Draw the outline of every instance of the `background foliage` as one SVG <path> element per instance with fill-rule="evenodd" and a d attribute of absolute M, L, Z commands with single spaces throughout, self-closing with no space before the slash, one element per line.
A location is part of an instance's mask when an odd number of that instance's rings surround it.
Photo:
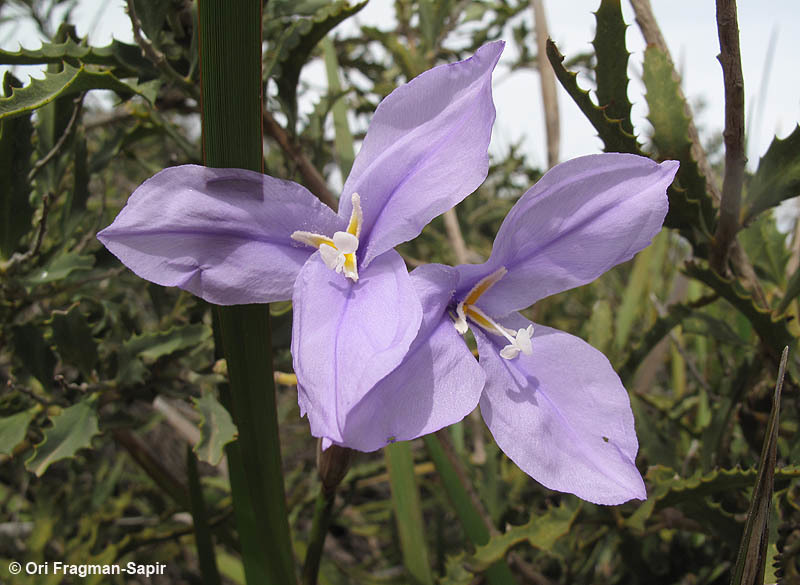
<path fill-rule="evenodd" d="M 575 105 L 562 115 L 586 115 L 609 150 L 682 161 L 665 228 L 651 247 L 590 285 L 540 301 L 527 312 L 530 319 L 580 335 L 609 356 L 631 395 L 640 443 L 638 468 L 646 473 L 649 500 L 604 508 L 543 489 L 502 455 L 478 419 L 469 418 L 436 438 L 414 441 L 409 452 L 416 487 L 390 486 L 387 464 L 403 466 L 403 453 L 357 455 L 331 503 L 333 514 L 320 573 L 321 583 L 501 582 L 538 583 L 729 583 L 735 570 L 740 542 L 766 541 L 767 582 L 800 583 L 800 484 L 796 339 L 800 269 L 799 225 L 786 234 L 777 231 L 772 208 L 800 192 L 800 129 L 771 145 L 753 174 L 745 174 L 740 219 L 728 264 L 710 264 L 721 243 L 716 233 L 723 169 L 704 164 L 671 57 L 655 44 L 646 50 L 643 74 L 653 133 L 634 137 L 627 94 L 627 57 L 619 1 L 600 2 L 592 54 L 563 57 L 552 43 L 544 56 L 531 54 L 525 2 L 397 0 L 397 29 L 389 33 L 365 26 L 345 40 L 328 33 L 366 3 L 270 0 L 263 10 L 265 172 L 302 183 L 324 200 L 334 201 L 330 185 L 350 170 L 356 145 L 377 103 L 397 85 L 437 63 L 464 58 L 488 40 L 504 38 L 518 49 L 512 68 L 532 67 L 546 58 Z M 69 24 L 51 21 L 56 0 L 0 1 L 0 17 L 32 18 L 48 40 L 38 50 L 0 51 L 0 64 L 46 64 L 46 77 L 25 85 L 7 73 L 0 100 L 0 560 L 0 577 L 11 560 L 167 563 L 169 572 L 151 583 L 214 583 L 206 560 L 213 555 L 224 583 L 245 583 L 224 449 L 237 430 L 218 395 L 226 379 L 225 362 L 215 358 L 210 308 L 190 294 L 149 284 L 126 270 L 94 239 L 140 182 L 167 165 L 200 162 L 196 7 L 191 1 L 130 0 L 138 45 L 88 46 Z M 316 444 L 299 416 L 289 351 L 291 305 L 270 306 L 285 487 L 295 556 L 302 560 L 310 543 L 319 482 L 315 469 Z M 545 170 L 532 167 L 513 145 L 507 156 L 493 161 L 487 181 L 456 210 L 469 261 L 487 257 L 500 222 L 515 201 Z M 400 247 L 410 267 L 426 262 L 459 263 L 452 227 L 439 217 L 416 240 Z M 397 490 L 420 490 L 412 505 L 423 519 L 424 547 L 432 571 L 416 570 L 395 517 L 406 518 Z M 329 88 L 309 115 L 298 115 L 299 73 L 313 59 L 325 62 Z M 486 509 L 469 523 L 447 469 L 453 462 Z M 773 405 L 779 355 L 786 344 L 791 347 L 779 419 Z M 201 501 L 214 549 L 202 549 L 196 502 Z M 83 99 L 87 91 L 113 91 L 113 109 Z M 597 92 L 587 92 L 576 82 L 575 70 L 586 72 Z M 53 575 L 26 578 L 25 583 L 59 583 Z M 137 582 L 131 579 L 86 578 L 86 583 Z M 753 526 L 756 509 L 766 509 L 763 526 Z"/>

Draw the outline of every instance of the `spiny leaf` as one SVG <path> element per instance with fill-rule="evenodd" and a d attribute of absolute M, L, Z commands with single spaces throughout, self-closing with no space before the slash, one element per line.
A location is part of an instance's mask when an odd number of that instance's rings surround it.
<path fill-rule="evenodd" d="M 230 414 L 210 392 L 204 392 L 200 399 L 193 399 L 195 407 L 201 417 L 200 427 L 201 437 L 198 443 L 194 446 L 194 450 L 200 460 L 213 465 L 218 465 L 222 457 L 225 446 L 236 438 L 237 430 L 231 418 Z"/>
<path fill-rule="evenodd" d="M 44 79 L 32 79 L 28 86 L 15 90 L 9 98 L 0 98 L 0 119 L 19 116 L 32 111 L 57 98 L 76 94 L 95 89 L 105 89 L 115 91 L 121 98 L 128 98 L 135 94 L 141 95 L 150 101 L 154 101 L 158 85 L 158 80 L 141 84 L 122 82 L 109 71 L 97 72 L 87 70 L 85 66 L 74 67 L 65 63 L 63 71 L 56 73 L 46 73 Z"/>
<path fill-rule="evenodd" d="M 29 424 L 36 414 L 42 409 L 37 405 L 28 409 L 0 419 L 0 454 L 11 456 L 15 447 L 24 440 Z"/>
<path fill-rule="evenodd" d="M 67 311 L 53 311 L 51 322 L 53 333 L 53 340 L 59 353 L 64 361 L 76 365 L 86 378 L 91 374 L 92 370 L 98 359 L 97 346 L 86 318 L 80 311 L 77 303 Z"/>
<path fill-rule="evenodd" d="M 646 480 L 650 487 L 647 500 L 625 521 L 626 525 L 636 530 L 644 530 L 646 521 L 654 511 L 702 498 L 710 495 L 748 488 L 752 485 L 758 473 L 757 469 L 721 469 L 706 473 L 699 471 L 689 477 L 680 477 L 674 469 L 660 465 L 654 465 L 647 471 Z M 792 465 L 775 470 L 775 479 L 786 481 L 800 477 L 800 465 Z"/>
<path fill-rule="evenodd" d="M 630 119 L 632 106 L 627 95 L 628 80 L 627 67 L 630 54 L 626 49 L 625 38 L 627 27 L 623 19 L 619 0 L 603 0 L 595 14 L 596 20 L 596 34 L 593 43 L 597 60 L 597 64 L 595 68 L 598 102 L 605 107 L 605 114 L 611 119 L 620 120 L 623 129 L 633 136 L 633 126 Z"/>
<path fill-rule="evenodd" d="M 290 115 L 290 120 L 294 121 L 296 105 L 296 91 L 301 69 L 306 64 L 318 42 L 331 30 L 342 21 L 360 11 L 366 4 L 368 0 L 352 5 L 346 0 L 340 0 L 324 6 L 315 12 L 313 17 L 299 19 L 283 25 L 282 32 L 265 56 L 264 70 L 263 75 L 276 77 L 279 95 Z M 294 128 L 291 121 L 290 128 Z"/>
<path fill-rule="evenodd" d="M 580 504 L 574 506 L 562 505 L 548 510 L 545 514 L 532 516 L 529 522 L 523 525 L 512 527 L 505 532 L 492 537 L 487 544 L 477 547 L 475 553 L 471 555 L 464 553 L 447 560 L 447 574 L 438 582 L 442 585 L 459 585 L 472 582 L 476 573 L 482 572 L 494 563 L 504 558 L 513 546 L 526 541 L 534 548 L 544 551 L 551 551 L 557 540 L 568 533 L 581 508 Z"/>
<path fill-rule="evenodd" d="M 94 47 L 77 43 L 73 38 L 68 38 L 63 42 L 43 43 L 39 49 L 29 49 L 21 48 L 15 52 L 0 50 L 0 64 L 7 65 L 31 65 L 47 63 L 59 63 L 66 61 L 77 67 L 79 63 L 104 66 L 112 68 L 112 73 L 119 78 L 138 76 L 147 78 L 155 76 L 156 72 L 151 62 L 146 59 L 138 46 L 115 41 L 105 47 Z"/>
<path fill-rule="evenodd" d="M 774 352 L 774 348 L 788 345 L 793 348 L 795 341 L 795 337 L 788 329 L 786 319 L 756 305 L 751 294 L 747 291 L 736 281 L 722 277 L 711 269 L 696 262 L 687 262 L 684 268 L 687 275 L 704 283 L 726 300 L 748 319 L 763 343 L 765 348 L 772 353 L 777 364 L 777 356 Z M 789 363 L 789 371 L 793 380 L 798 381 L 800 375 L 796 361 L 792 359 Z"/>
<path fill-rule="evenodd" d="M 756 215 L 769 208 L 777 205 L 782 201 L 800 195 L 800 125 L 789 136 L 784 139 L 775 138 L 767 151 L 760 160 L 758 168 L 747 188 L 744 204 L 743 217 L 743 223 L 749 223 Z"/>
<path fill-rule="evenodd" d="M 94 264 L 94 256 L 88 255 L 81 255 L 71 252 L 69 253 L 56 256 L 43 267 L 35 272 L 25 279 L 24 284 L 28 286 L 35 286 L 64 279 L 76 271 L 81 271 L 90 270 Z"/>
<path fill-rule="evenodd" d="M 689 138 L 689 121 L 686 104 L 681 95 L 679 83 L 674 77 L 673 67 L 666 55 L 658 47 L 650 46 L 645 52 L 643 80 L 647 89 L 646 98 L 649 109 L 648 118 L 655 130 L 652 139 L 661 158 L 680 160 L 680 166 L 677 177 L 680 188 L 673 187 L 670 191 L 670 209 L 665 225 L 682 229 L 699 229 L 707 238 L 713 233 L 715 221 L 714 207 L 707 192 L 706 179 L 700 172 L 696 162 L 691 154 L 691 142 Z"/>
<path fill-rule="evenodd" d="M 772 405 L 759 464 L 759 470 L 734 570 L 731 585 L 763 585 L 767 556 L 769 515 L 774 487 L 775 471 L 779 426 L 781 392 L 786 369 L 789 347 L 785 346 L 782 353 Z"/>
<path fill-rule="evenodd" d="M 423 56 L 415 47 L 410 47 L 399 38 L 394 33 L 383 31 L 375 27 L 364 26 L 362 29 L 363 34 L 369 39 L 379 41 L 387 51 L 391 53 L 394 61 L 408 80 L 421 73 L 429 67 Z M 383 93 L 380 87 L 375 87 L 376 92 Z M 390 87 L 386 92 L 391 91 Z"/>
<path fill-rule="evenodd" d="M 606 112 L 606 108 L 595 105 L 592 100 L 588 91 L 581 89 L 577 83 L 577 73 L 568 71 L 563 64 L 564 57 L 552 41 L 548 39 L 547 46 L 547 56 L 554 70 L 556 77 L 593 126 L 604 143 L 604 151 L 609 152 L 615 152 L 630 153 L 642 155 L 641 148 L 635 137 L 623 128 L 620 120 L 610 118 Z"/>
<path fill-rule="evenodd" d="M 154 360 L 177 351 L 197 346 L 211 336 L 211 330 L 204 324 L 199 323 L 172 327 L 164 331 L 145 333 L 141 335 L 134 335 L 124 343 L 124 347 L 131 355 L 150 360 Z"/>
<path fill-rule="evenodd" d="M 168 12 L 170 8 L 170 2 L 166 2 L 162 0 L 133 0 L 136 13 L 141 23 L 142 30 L 151 42 L 159 47 L 162 28 L 166 21 Z"/>
<path fill-rule="evenodd" d="M 31 188 L 28 177 L 31 164 L 33 127 L 29 115 L 12 120 L 0 121 L 0 173 L 4 178 L 0 184 L 0 257 L 9 258 L 15 250 L 20 240 L 31 228 L 33 209 L 28 200 Z M 4 95 L 9 96 L 14 88 L 19 88 L 23 84 L 7 71 L 3 80 Z"/>
<path fill-rule="evenodd" d="M 26 462 L 26 468 L 39 476 L 45 472 L 49 465 L 62 459 L 73 457 L 77 451 L 83 448 L 90 447 L 91 439 L 99 432 L 97 416 L 92 399 L 86 399 L 65 409 L 59 414 L 53 417 L 53 426 L 44 431 L 44 440 L 36 446 L 33 455 Z"/>

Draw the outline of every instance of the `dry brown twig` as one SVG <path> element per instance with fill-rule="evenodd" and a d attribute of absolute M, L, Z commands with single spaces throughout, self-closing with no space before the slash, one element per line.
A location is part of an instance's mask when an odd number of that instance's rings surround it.
<path fill-rule="evenodd" d="M 548 59 L 538 57 L 546 55 L 546 44 L 549 36 L 544 5 L 544 0 L 530 0 L 534 14 L 534 22 L 537 47 L 537 64 L 540 73 L 541 89 L 545 119 L 548 162 L 548 169 L 559 163 L 560 138 L 560 122 L 555 80 L 555 76 Z"/>
<path fill-rule="evenodd" d="M 740 227 L 740 205 L 746 158 L 744 150 L 745 117 L 744 106 L 744 86 L 741 62 L 737 12 L 735 0 L 717 0 L 717 23 L 720 47 L 720 54 L 718 58 L 722 66 L 725 91 L 725 128 L 723 134 L 725 149 L 725 168 L 720 205 L 720 218 L 714 238 L 710 265 L 718 272 L 724 275 L 729 249 Z"/>
<path fill-rule="evenodd" d="M 632 6 L 636 15 L 636 21 L 647 44 L 659 48 L 665 55 L 672 65 L 674 75 L 679 78 L 665 41 L 655 18 L 649 0 L 630 0 Z M 715 203 L 719 204 L 721 200 L 721 194 L 704 150 L 701 144 L 691 111 L 679 85 L 680 95 L 686 105 L 686 114 L 688 118 L 688 132 L 691 145 L 691 155 L 697 163 L 701 174 L 705 177 L 708 191 Z M 731 262 L 735 270 L 742 280 L 744 285 L 753 295 L 757 303 L 765 309 L 769 306 L 752 264 L 739 243 L 734 237 L 731 242 L 729 251 Z"/>

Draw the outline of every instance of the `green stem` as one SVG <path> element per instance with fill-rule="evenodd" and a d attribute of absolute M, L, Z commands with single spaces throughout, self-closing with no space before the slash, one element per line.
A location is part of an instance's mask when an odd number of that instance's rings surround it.
<path fill-rule="evenodd" d="M 303 569 L 302 580 L 302 585 L 316 585 L 325 540 L 332 516 L 333 506 L 335 498 L 335 490 L 327 490 L 321 485 L 320 490 L 315 502 L 315 508 L 311 531 Z"/>
<path fill-rule="evenodd" d="M 191 501 L 191 512 L 193 520 L 195 539 L 200 569 L 204 585 L 220 585 L 221 581 L 216 562 L 215 551 L 197 467 L 197 460 L 191 446 L 187 445 L 187 470 Z"/>
<path fill-rule="evenodd" d="M 272 367 L 269 313 L 266 304 L 217 307 L 219 331 L 230 377 L 230 408 L 239 433 L 234 448 L 229 449 L 232 493 L 242 545 L 245 573 L 249 585 L 260 583 L 290 584 L 296 582 L 284 492 Z M 226 2 L 200 1 L 198 5 L 202 96 L 204 164 L 215 167 L 235 167 L 262 171 L 261 0 L 233 0 Z"/>

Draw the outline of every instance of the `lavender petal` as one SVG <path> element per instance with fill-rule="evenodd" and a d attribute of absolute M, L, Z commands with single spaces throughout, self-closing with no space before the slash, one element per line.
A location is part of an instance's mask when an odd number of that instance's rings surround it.
<path fill-rule="evenodd" d="M 322 204 L 302 186 L 247 170 L 210 168 L 193 165 L 185 165 L 165 169 L 143 183 L 130 197 L 127 204 L 111 225 L 98 233 L 98 239 L 124 264 L 142 278 L 164 286 L 177 286 L 214 303 L 223 305 L 272 302 L 291 298 L 294 281 L 300 269 L 314 250 L 291 240 L 290 235 L 295 229 L 331 234 L 344 224 L 334 212 Z"/>
<path fill-rule="evenodd" d="M 339 215 L 348 219 L 352 208 L 351 193 L 359 193 L 364 214 L 362 261 L 366 266 L 376 257 L 400 243 L 414 238 L 430 220 L 452 207 L 477 188 L 488 173 L 488 147 L 495 115 L 491 91 L 491 74 L 504 46 L 501 41 L 485 45 L 466 61 L 439 66 L 423 73 L 387 96 L 377 108 L 366 136 L 342 192 Z"/>
<path fill-rule="evenodd" d="M 646 499 L 645 486 L 635 463 L 638 446 L 628 395 L 605 356 L 579 338 L 536 324 L 531 356 L 522 354 L 511 360 L 500 358 L 499 351 L 505 340 L 474 330 L 487 380 L 480 406 L 482 414 L 498 445 L 522 470 L 550 489 L 572 493 L 585 500 L 599 504 L 614 505 L 633 499 Z M 526 327 L 529 322 L 517 314 L 502 323 L 514 329 Z"/>

